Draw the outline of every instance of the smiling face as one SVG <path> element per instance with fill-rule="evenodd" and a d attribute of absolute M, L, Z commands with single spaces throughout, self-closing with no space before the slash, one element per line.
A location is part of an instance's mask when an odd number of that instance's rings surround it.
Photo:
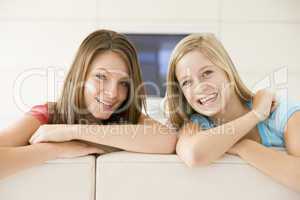
<path fill-rule="evenodd" d="M 112 114 L 118 109 L 127 98 L 129 89 L 129 72 L 128 67 L 126 63 L 122 57 L 117 53 L 110 51 L 106 51 L 95 56 L 89 68 L 86 79 L 85 83 L 84 94 L 84 98 L 86 106 L 89 112 L 95 117 L 99 119 L 104 120 L 109 119 Z"/>
<path fill-rule="evenodd" d="M 176 67 L 175 73 L 181 89 L 186 99 L 189 104 L 195 111 L 199 113 L 210 117 L 215 115 L 222 111 L 225 107 L 231 96 L 233 92 L 233 87 L 230 87 L 230 82 L 224 70 L 219 67 L 215 65 L 208 59 L 198 50 L 194 50 L 189 52 L 182 57 L 177 64 Z"/>

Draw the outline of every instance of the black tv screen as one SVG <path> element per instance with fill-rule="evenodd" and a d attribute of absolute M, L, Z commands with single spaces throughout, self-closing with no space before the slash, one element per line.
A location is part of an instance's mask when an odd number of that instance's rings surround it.
<path fill-rule="evenodd" d="M 137 49 L 139 59 L 141 64 L 143 79 L 145 84 L 147 95 L 163 97 L 165 94 L 165 85 L 168 67 L 169 59 L 172 51 L 177 43 L 183 38 L 188 35 L 184 34 L 125 34 L 129 39 L 133 43 Z"/>

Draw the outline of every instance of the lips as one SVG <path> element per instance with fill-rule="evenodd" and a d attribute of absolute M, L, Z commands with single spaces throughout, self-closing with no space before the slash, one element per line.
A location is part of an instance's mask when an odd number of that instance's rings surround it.
<path fill-rule="evenodd" d="M 213 102 L 217 99 L 218 93 L 213 93 L 208 95 L 207 95 L 199 98 L 198 101 L 201 105 L 206 105 Z"/>
<path fill-rule="evenodd" d="M 102 104 L 104 109 L 107 110 L 113 110 L 113 105 L 115 104 L 101 100 L 97 97 L 95 97 L 95 100 L 100 104 Z"/>

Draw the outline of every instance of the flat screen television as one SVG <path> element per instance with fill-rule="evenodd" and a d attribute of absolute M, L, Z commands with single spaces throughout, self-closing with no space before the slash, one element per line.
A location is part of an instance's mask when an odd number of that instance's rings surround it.
<path fill-rule="evenodd" d="M 132 34 L 128 33 L 125 34 L 134 45 L 137 49 L 140 62 L 141 66 L 142 74 L 146 89 L 147 95 L 162 97 L 165 95 L 166 88 L 165 86 L 169 60 L 172 51 L 177 43 L 188 34 Z"/>

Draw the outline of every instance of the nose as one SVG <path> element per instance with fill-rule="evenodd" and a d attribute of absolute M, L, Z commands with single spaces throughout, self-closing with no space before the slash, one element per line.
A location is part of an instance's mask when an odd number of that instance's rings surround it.
<path fill-rule="evenodd" d="M 209 93 L 212 89 L 213 88 L 215 87 L 212 83 L 208 82 L 203 82 L 200 81 L 196 82 L 196 83 L 194 87 L 194 93 L 197 94 L 204 94 Z"/>
<path fill-rule="evenodd" d="M 112 81 L 110 81 L 110 82 L 106 84 L 104 88 L 103 87 L 105 96 L 106 97 L 110 99 L 115 99 L 117 97 L 118 93 L 118 89 L 117 84 Z"/>

